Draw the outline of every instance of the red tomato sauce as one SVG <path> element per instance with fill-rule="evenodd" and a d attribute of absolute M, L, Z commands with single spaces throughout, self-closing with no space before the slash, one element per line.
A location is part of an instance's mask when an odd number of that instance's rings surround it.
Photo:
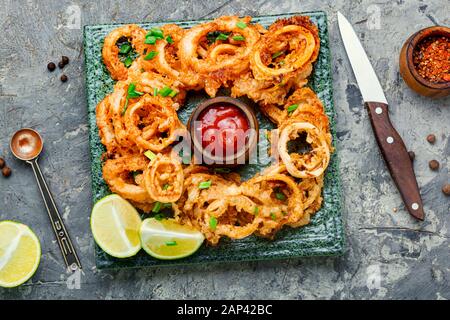
<path fill-rule="evenodd" d="M 207 108 L 201 112 L 197 120 L 196 131 L 197 137 L 201 137 L 202 146 L 204 149 L 208 148 L 212 155 L 229 155 L 230 150 L 236 154 L 241 148 L 244 148 L 248 140 L 249 128 L 250 128 L 249 121 L 245 113 L 239 108 L 230 104 L 217 104 Z"/>

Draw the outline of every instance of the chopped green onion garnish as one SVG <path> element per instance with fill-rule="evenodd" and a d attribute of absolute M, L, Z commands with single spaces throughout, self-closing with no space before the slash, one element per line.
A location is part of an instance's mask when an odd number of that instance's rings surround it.
<path fill-rule="evenodd" d="M 172 208 L 172 203 L 163 203 L 162 207 L 165 208 Z"/>
<path fill-rule="evenodd" d="M 168 189 L 170 185 L 168 184 L 164 184 L 163 188 L 161 189 L 166 190 Z"/>
<path fill-rule="evenodd" d="M 164 215 L 159 213 L 158 215 L 157 213 L 154 217 L 155 219 L 159 221 L 163 220 L 165 216 Z"/>
<path fill-rule="evenodd" d="M 216 217 L 210 217 L 209 223 L 210 229 L 214 231 L 216 229 L 217 225 L 218 222 Z"/>
<path fill-rule="evenodd" d="M 182 163 L 186 165 L 189 165 L 191 162 L 191 157 L 187 156 L 183 156 L 182 159 Z"/>
<path fill-rule="evenodd" d="M 144 58 L 144 60 L 151 60 L 159 53 L 156 51 L 152 51 L 148 53 Z"/>
<path fill-rule="evenodd" d="M 132 48 L 130 44 L 126 43 L 124 43 L 120 48 L 119 53 L 122 54 L 126 54 L 130 52 Z"/>
<path fill-rule="evenodd" d="M 229 35 L 222 33 L 221 33 L 217 36 L 216 40 L 220 40 L 224 41 L 228 39 Z"/>
<path fill-rule="evenodd" d="M 132 173 L 133 179 L 136 179 L 137 176 L 143 173 L 141 172 L 143 171 L 133 171 Z"/>
<path fill-rule="evenodd" d="M 174 41 L 170 35 L 166 37 L 166 41 L 170 44 L 173 44 L 174 42 Z"/>
<path fill-rule="evenodd" d="M 153 93 L 154 96 L 157 96 L 158 94 L 158 88 L 154 88 Z"/>
<path fill-rule="evenodd" d="M 156 155 L 150 150 L 149 150 L 145 152 L 144 155 L 151 160 L 155 159 L 156 157 Z"/>
<path fill-rule="evenodd" d="M 208 189 L 211 185 L 212 183 L 210 179 L 209 181 L 205 181 L 200 183 L 198 187 L 200 188 L 198 189 Z"/>
<path fill-rule="evenodd" d="M 126 112 L 128 106 L 129 100 L 128 96 L 127 95 L 126 99 L 121 115 L 124 116 Z"/>
<path fill-rule="evenodd" d="M 286 214 L 288 213 L 283 211 L 282 214 L 284 216 L 288 215 Z"/>
<path fill-rule="evenodd" d="M 275 192 L 275 195 L 277 199 L 282 201 L 286 200 L 286 196 L 282 193 L 281 192 L 277 192 L 276 194 Z"/>
<path fill-rule="evenodd" d="M 174 91 L 169 87 L 165 86 L 164 88 L 159 91 L 159 93 L 162 97 L 166 97 Z"/>
<path fill-rule="evenodd" d="M 176 246 L 177 244 L 177 242 L 175 241 L 170 241 L 166 242 L 166 245 L 169 246 Z"/>
<path fill-rule="evenodd" d="M 276 220 L 277 217 L 276 217 L 275 213 L 271 213 L 271 218 L 272 220 Z"/>
<path fill-rule="evenodd" d="M 236 23 L 236 26 L 241 29 L 245 29 L 247 26 L 247 24 L 245 22 L 241 21 L 240 21 Z"/>
<path fill-rule="evenodd" d="M 155 37 L 161 39 L 165 38 L 164 37 L 163 32 L 160 28 L 155 28 L 157 27 L 150 29 L 150 34 Z"/>
<path fill-rule="evenodd" d="M 236 35 L 238 36 L 233 36 L 233 37 L 232 39 L 236 41 L 244 41 L 245 39 L 246 38 L 241 35 Z"/>
<path fill-rule="evenodd" d="M 155 44 L 157 39 L 155 38 L 157 37 L 151 36 L 148 37 L 147 36 L 144 42 L 146 44 L 154 45 Z"/>
<path fill-rule="evenodd" d="M 288 113 L 292 113 L 293 112 L 297 109 L 299 105 L 297 104 L 292 104 L 294 105 L 290 105 L 287 109 Z"/>
<path fill-rule="evenodd" d="M 172 98 L 173 98 L 179 93 L 177 91 L 173 90 L 168 96 Z"/>
<path fill-rule="evenodd" d="M 272 59 L 275 59 L 280 56 L 284 54 L 284 51 L 281 51 L 277 52 L 272 55 Z"/>
<path fill-rule="evenodd" d="M 161 202 L 155 202 L 155 203 L 152 210 L 153 213 L 158 213 L 160 211 L 161 207 Z"/>
<path fill-rule="evenodd" d="M 259 207 L 256 207 L 255 205 L 253 212 L 254 215 L 257 215 L 259 212 Z"/>
<path fill-rule="evenodd" d="M 133 61 L 133 59 L 129 57 L 127 57 L 124 61 L 125 68 L 126 66 L 127 68 L 130 67 Z"/>
<path fill-rule="evenodd" d="M 228 168 L 215 168 L 214 171 L 216 173 L 229 173 L 232 171 Z"/>

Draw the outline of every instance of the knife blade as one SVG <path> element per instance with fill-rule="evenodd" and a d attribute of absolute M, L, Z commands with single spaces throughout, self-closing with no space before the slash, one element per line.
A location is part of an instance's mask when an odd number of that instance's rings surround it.
<path fill-rule="evenodd" d="M 376 140 L 392 177 L 400 193 L 406 208 L 411 215 L 420 220 L 424 219 L 423 205 L 414 171 L 405 145 L 402 139 L 393 126 L 389 118 L 388 104 L 382 87 L 366 53 L 361 43 L 352 26 L 342 13 L 338 12 L 338 25 L 347 55 L 367 109 Z"/>

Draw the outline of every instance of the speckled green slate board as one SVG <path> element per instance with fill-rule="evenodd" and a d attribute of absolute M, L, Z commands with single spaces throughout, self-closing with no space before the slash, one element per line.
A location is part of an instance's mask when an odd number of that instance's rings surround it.
<path fill-rule="evenodd" d="M 217 247 L 204 246 L 192 256 L 184 259 L 173 261 L 160 261 L 149 256 L 142 251 L 135 257 L 127 259 L 117 259 L 109 256 L 96 246 L 96 264 L 98 268 L 118 268 L 206 263 L 294 258 L 303 256 L 334 255 L 342 254 L 344 247 L 344 237 L 342 217 L 342 206 L 338 159 L 335 151 L 327 170 L 323 194 L 324 200 L 321 210 L 315 214 L 310 225 L 297 229 L 285 228 L 278 233 L 274 242 L 252 236 L 242 240 L 234 240 L 222 239 Z M 110 31 L 119 26 L 117 23 L 108 25 L 90 25 L 84 27 L 84 42 L 88 111 L 91 156 L 92 160 L 92 186 L 94 203 L 111 192 L 102 177 L 100 158 L 105 149 L 99 140 L 95 114 L 96 105 L 112 90 L 114 82 L 110 77 L 101 59 L 101 50 L 104 38 Z M 299 15 L 308 15 L 319 28 L 321 43 L 320 54 L 310 81 L 310 85 L 324 103 L 326 112 L 330 119 L 334 141 L 336 141 L 335 126 L 335 112 L 333 104 L 331 66 L 328 31 L 327 26 L 327 18 L 325 12 L 306 12 Z M 190 94 L 185 105 L 179 112 L 180 119 L 185 123 L 196 104 L 207 97 L 203 94 Z M 283 15 L 256 17 L 253 21 L 258 22 L 267 27 L 277 19 L 300 14 L 285 14 Z M 246 180 L 264 167 L 264 162 L 238 170 Z M 261 128 L 273 128 L 272 124 L 262 115 L 258 114 Z M 204 21 L 174 21 L 182 27 L 187 28 Z M 168 23 L 144 23 L 138 24 L 146 29 Z M 261 143 L 267 145 L 267 140 L 261 137 Z"/>

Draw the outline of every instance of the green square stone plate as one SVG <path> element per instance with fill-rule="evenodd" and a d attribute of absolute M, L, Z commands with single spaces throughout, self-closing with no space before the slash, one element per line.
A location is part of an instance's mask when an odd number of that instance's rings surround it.
<path fill-rule="evenodd" d="M 267 240 L 253 236 L 240 240 L 222 239 L 217 247 L 204 245 L 193 255 L 187 258 L 173 261 L 161 261 L 148 256 L 143 250 L 134 257 L 126 259 L 117 259 L 108 255 L 96 245 L 96 264 L 98 268 L 120 268 L 154 266 L 181 265 L 226 262 L 297 258 L 307 256 L 319 256 L 341 255 L 344 249 L 344 237 L 342 217 L 342 205 L 338 158 L 336 152 L 332 156 L 330 164 L 326 172 L 323 194 L 323 207 L 314 215 L 310 224 L 299 229 L 285 228 L 279 232 L 274 240 Z M 86 76 L 89 130 L 92 162 L 92 186 L 94 203 L 111 192 L 102 177 L 102 167 L 101 156 L 105 150 L 99 139 L 95 112 L 97 104 L 112 91 L 114 83 L 102 61 L 101 52 L 105 36 L 120 24 L 107 24 L 105 25 L 89 25 L 84 27 L 84 44 Z M 327 15 L 323 12 L 306 12 L 302 13 L 256 17 L 252 20 L 267 27 L 279 18 L 287 18 L 294 15 L 308 15 L 319 28 L 321 43 L 320 53 L 310 80 L 309 84 L 323 102 L 331 124 L 333 138 L 336 142 L 335 113 L 333 103 L 331 63 L 327 25 Z M 208 97 L 203 93 L 189 93 L 186 104 L 179 110 L 179 117 L 185 124 L 195 105 Z M 238 171 L 245 181 L 268 165 L 263 158 L 258 164 L 248 165 Z M 261 129 L 270 129 L 274 126 L 262 115 L 257 114 Z M 182 27 L 189 28 L 203 21 L 173 21 Z M 139 23 L 141 27 L 148 29 L 168 23 L 168 21 L 158 23 Z M 267 140 L 264 135 L 260 137 L 260 144 L 267 147 Z"/>

